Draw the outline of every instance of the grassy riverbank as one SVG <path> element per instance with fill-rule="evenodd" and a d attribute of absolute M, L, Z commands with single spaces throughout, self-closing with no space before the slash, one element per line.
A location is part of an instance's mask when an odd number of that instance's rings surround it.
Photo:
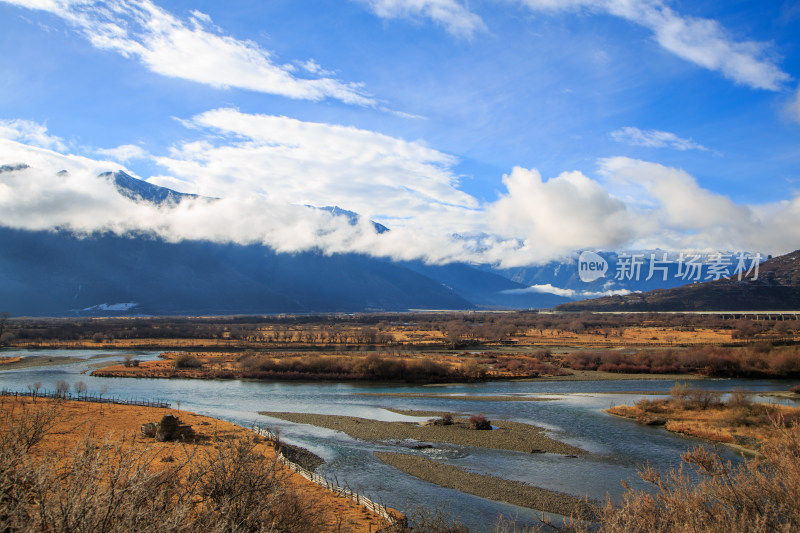
<path fill-rule="evenodd" d="M 756 452 L 765 442 L 773 440 L 783 431 L 782 426 L 796 423 L 800 418 L 800 408 L 757 402 L 753 401 L 754 394 L 738 390 L 731 392 L 727 400 L 722 402 L 720 392 L 694 389 L 678 383 L 671 391 L 668 399 L 643 399 L 630 406 L 623 405 L 610 408 L 607 412 L 648 425 L 662 425 L 669 431 L 708 440 L 737 446 Z"/>

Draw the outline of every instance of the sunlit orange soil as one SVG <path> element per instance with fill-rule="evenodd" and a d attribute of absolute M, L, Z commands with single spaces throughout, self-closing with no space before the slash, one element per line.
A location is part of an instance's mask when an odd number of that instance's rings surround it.
<path fill-rule="evenodd" d="M 0 411 L 20 414 L 24 407 L 32 408 L 47 403 L 58 403 L 59 415 L 57 423 L 41 442 L 30 451 L 37 456 L 48 459 L 54 450 L 69 450 L 79 445 L 89 434 L 100 441 L 107 439 L 113 444 L 124 442 L 138 448 L 150 447 L 160 459 L 180 461 L 193 453 L 195 447 L 207 448 L 222 438 L 244 436 L 250 434 L 249 430 L 224 421 L 184 411 L 134 406 L 71 401 L 58 401 L 39 398 L 34 401 L 28 398 L 0 397 Z M 332 530 L 339 524 L 344 531 L 363 532 L 373 532 L 387 525 L 384 519 L 349 499 L 337 496 L 286 468 L 290 483 L 305 496 L 323 504 L 327 511 Z M 172 414 L 179 417 L 182 423 L 190 425 L 198 436 L 208 438 L 198 444 L 173 442 L 159 442 L 141 436 L 140 428 L 143 423 L 159 421 L 165 414 Z M 274 458 L 274 450 L 269 442 L 264 441 L 257 448 L 269 459 Z M 0 431 L 6 429 L 0 426 Z"/>

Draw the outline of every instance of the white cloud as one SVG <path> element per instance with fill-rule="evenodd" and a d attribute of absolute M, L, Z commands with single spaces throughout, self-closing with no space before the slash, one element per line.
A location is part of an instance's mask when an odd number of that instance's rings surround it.
<path fill-rule="evenodd" d="M 639 146 L 661 148 L 670 148 L 682 151 L 691 150 L 709 151 L 706 147 L 689 139 L 680 138 L 676 134 L 669 132 L 657 130 L 641 130 L 635 127 L 624 127 L 611 133 L 611 137 L 618 142 Z"/>
<path fill-rule="evenodd" d="M 455 0 L 356 0 L 365 5 L 374 13 L 381 18 L 427 18 L 444 27 L 450 33 L 457 36 L 470 38 L 475 32 L 486 30 L 486 25 L 480 17 Z"/>
<path fill-rule="evenodd" d="M 321 67 L 317 62 L 312 59 L 302 62 L 297 62 L 298 65 L 305 70 L 310 73 L 321 76 L 331 76 L 335 73 L 326 70 Z"/>
<path fill-rule="evenodd" d="M 600 161 L 601 172 L 607 176 L 614 182 L 641 186 L 644 190 L 655 202 L 663 227 L 684 230 L 695 230 L 722 227 L 731 228 L 752 223 L 751 214 L 746 206 L 737 205 L 729 197 L 709 191 L 700 187 L 694 178 L 685 171 L 654 163 L 623 157 L 606 158 Z"/>
<path fill-rule="evenodd" d="M 185 79 L 221 88 L 232 87 L 283 96 L 295 99 L 318 100 L 332 98 L 351 104 L 373 106 L 376 102 L 359 84 L 345 83 L 330 77 L 320 70 L 323 76 L 311 79 L 299 78 L 291 74 L 292 67 L 276 64 L 272 54 L 252 41 L 239 40 L 212 30 L 210 16 L 193 10 L 189 25 L 147 0 L 114 0 L 102 2 L 87 0 L 0 0 L 23 7 L 48 11 L 62 18 L 77 28 L 96 48 L 114 51 L 128 58 L 135 58 L 152 71 L 167 76 Z"/>
<path fill-rule="evenodd" d="M 213 25 L 213 22 L 211 18 L 208 14 L 201 12 L 197 10 L 192 10 L 191 13 L 192 17 L 198 26 L 208 25 L 207 26 Z"/>
<path fill-rule="evenodd" d="M 669 7 L 661 0 L 512 0 L 537 11 L 576 10 L 605 13 L 622 18 L 652 31 L 656 40 L 662 48 L 684 59 L 710 70 L 717 71 L 736 82 L 758 89 L 779 90 L 782 83 L 790 79 L 789 75 L 781 70 L 770 55 L 770 44 L 751 41 L 736 41 L 716 20 L 683 16 Z"/>
<path fill-rule="evenodd" d="M 0 138 L 0 163 L 27 163 L 31 168 L 0 175 L 0 225 L 35 230 L 62 228 L 79 234 L 149 232 L 170 242 L 187 239 L 267 245 L 280 252 L 320 250 L 327 254 L 352 252 L 404 260 L 419 259 L 437 263 L 456 261 L 495 263 L 505 267 L 529 265 L 567 256 L 580 249 L 633 249 L 759 251 L 778 254 L 794 250 L 800 240 L 800 196 L 767 205 L 737 204 L 728 197 L 703 188 L 686 171 L 621 156 L 599 161 L 602 183 L 577 172 L 567 172 L 545 181 L 537 171 L 517 168 L 503 178 L 507 191 L 495 202 L 482 205 L 458 189 L 453 158 L 423 145 L 353 128 L 305 122 L 279 117 L 244 114 L 223 108 L 196 116 L 190 123 L 208 133 L 207 139 L 178 146 L 169 158 L 154 158 L 172 173 L 149 181 L 221 198 L 213 202 L 201 198 L 163 207 L 133 201 L 119 194 L 111 181 L 97 178 L 99 173 L 121 169 L 119 163 L 68 155 Z M 338 205 L 363 214 L 359 224 L 301 204 Z M 383 213 L 390 232 L 378 235 L 368 218 L 374 213 Z M 624 201 L 612 193 L 620 185 L 639 192 Z"/>
<path fill-rule="evenodd" d="M 800 240 L 800 194 L 784 201 L 765 205 L 738 204 L 729 197 L 703 188 L 685 171 L 655 163 L 622 157 L 599 160 L 600 173 L 605 179 L 602 184 L 577 172 L 565 173 L 544 182 L 537 171 L 518 168 L 503 179 L 508 191 L 495 202 L 485 206 L 487 231 L 499 237 L 483 239 L 476 253 L 486 261 L 499 263 L 503 266 L 520 266 L 566 256 L 575 250 L 588 249 L 626 250 L 633 249 L 756 251 L 779 254 L 793 251 Z M 612 192 L 621 189 L 629 193 L 623 200 Z"/>
<path fill-rule="evenodd" d="M 169 156 L 156 159 L 171 175 L 168 179 L 157 177 L 149 181 L 163 185 L 174 186 L 181 185 L 174 179 L 183 180 L 183 191 L 218 197 L 259 194 L 277 202 L 317 205 L 337 205 L 370 217 L 394 218 L 396 227 L 405 217 L 416 223 L 435 214 L 439 224 L 446 218 L 469 217 L 468 211 L 480 207 L 475 199 L 457 188 L 458 179 L 451 169 L 457 162 L 454 157 L 430 148 L 419 142 L 411 142 L 366 130 L 322 123 L 305 122 L 281 116 L 244 114 L 234 109 L 217 109 L 194 117 L 187 125 L 209 132 L 208 140 L 186 143 L 174 148 Z"/>
<path fill-rule="evenodd" d="M 27 169 L 3 173 L 0 179 L 0 225 L 29 230 L 63 229 L 81 236 L 109 232 L 119 235 L 150 233 L 171 243 L 186 239 L 266 245 L 278 252 L 288 253 L 317 250 L 327 254 L 358 253 L 401 260 L 424 259 L 433 262 L 464 261 L 473 257 L 461 242 L 436 226 L 425 230 L 393 227 L 391 232 L 378 234 L 370 221 L 364 216 L 353 226 L 347 218 L 299 205 L 292 205 L 257 194 L 242 194 L 212 201 L 202 198 L 186 200 L 175 206 L 160 207 L 144 202 L 138 203 L 119 194 L 111 180 L 97 178 L 99 173 L 119 169 L 118 164 L 65 155 L 0 139 L 0 161 L 26 162 L 31 166 Z"/>
<path fill-rule="evenodd" d="M 578 290 L 556 287 L 551 284 L 540 284 L 518 289 L 510 289 L 501 292 L 508 294 L 520 294 L 539 293 L 552 294 L 574 299 L 595 298 L 606 296 L 612 296 L 617 295 L 624 296 L 635 292 L 627 289 L 621 289 L 601 291 L 578 291 Z"/>
<path fill-rule="evenodd" d="M 203 199 L 187 200 L 174 207 L 159 207 L 145 202 L 137 203 L 119 194 L 111 180 L 98 178 L 98 173 L 118 169 L 120 165 L 73 156 L 67 156 L 5 140 L 0 140 L 0 155 L 2 159 L 28 163 L 31 167 L 20 171 L 3 173 L 0 183 L 0 225 L 35 230 L 58 228 L 69 230 L 81 235 L 109 231 L 121 235 L 136 231 L 151 232 L 169 241 L 188 239 L 206 239 L 223 242 L 262 243 L 272 246 L 277 250 L 290 252 L 312 248 L 317 245 L 335 250 L 348 245 L 357 249 L 359 240 L 375 233 L 367 222 L 352 227 L 343 217 L 334 217 L 328 213 L 303 207 L 271 202 L 257 196 L 213 201 Z M 67 170 L 68 174 L 59 174 L 59 170 Z"/>
<path fill-rule="evenodd" d="M 702 188 L 692 176 L 685 171 L 650 162 L 621 157 L 600 160 L 601 173 L 607 177 L 610 186 L 621 184 L 640 188 L 644 200 L 641 208 L 629 202 L 631 210 L 639 209 L 642 220 L 648 220 L 653 226 L 639 233 L 634 247 L 645 249 L 658 247 L 669 250 L 681 250 L 692 249 L 749 251 L 766 250 L 772 253 L 786 253 L 795 249 L 800 241 L 800 196 L 778 203 L 762 205 L 737 204 L 727 196 Z"/>
<path fill-rule="evenodd" d="M 541 258 L 557 256 L 574 250 L 592 247 L 612 248 L 630 241 L 636 234 L 635 218 L 622 201 L 613 197 L 597 182 L 590 179 L 579 172 L 566 172 L 545 182 L 538 171 L 516 167 L 511 174 L 502 178 L 508 192 L 487 208 L 492 232 L 506 238 L 524 239 L 524 243 L 518 255 L 526 256 L 532 262 Z M 508 258 L 497 257 L 507 263 Z"/>
<path fill-rule="evenodd" d="M 148 153 L 138 145 L 125 144 L 115 148 L 105 149 L 98 149 L 94 152 L 98 154 L 109 157 L 114 160 L 123 163 L 133 159 L 144 159 L 150 157 Z"/>
<path fill-rule="evenodd" d="M 63 139 L 49 134 L 46 126 L 32 121 L 17 119 L 10 120 L 0 120 L 0 138 L 15 140 L 35 146 L 63 151 L 67 149 Z"/>

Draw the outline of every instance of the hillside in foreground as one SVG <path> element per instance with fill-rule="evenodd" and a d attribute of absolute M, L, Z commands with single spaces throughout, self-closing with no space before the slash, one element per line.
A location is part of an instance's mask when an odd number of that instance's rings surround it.
<path fill-rule="evenodd" d="M 75 401 L 0 396 L 0 476 L 5 496 L 0 506 L 5 531 L 260 531 L 311 532 L 338 531 L 356 533 L 374 532 L 386 526 L 385 519 L 353 501 L 325 489 L 276 462 L 273 444 L 243 428 L 221 420 L 172 409 Z M 163 442 L 140 434 L 141 425 L 162 420 L 165 415 L 177 415 L 180 426 L 186 428 L 192 436 Z"/>

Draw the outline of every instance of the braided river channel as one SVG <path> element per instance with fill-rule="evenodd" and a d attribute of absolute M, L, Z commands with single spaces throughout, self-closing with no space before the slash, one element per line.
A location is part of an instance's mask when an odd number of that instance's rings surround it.
<path fill-rule="evenodd" d="M 700 441 L 671 434 L 662 428 L 643 426 L 602 412 L 612 405 L 631 404 L 643 397 L 667 395 L 675 381 L 648 379 L 609 381 L 507 381 L 429 386 L 401 384 L 316 382 L 276 382 L 168 379 L 102 378 L 90 376 L 91 369 L 117 361 L 129 353 L 141 360 L 157 359 L 159 351 L 70 350 L 33 350 L 5 349 L 0 356 L 76 357 L 69 363 L 0 371 L 0 389 L 24 391 L 37 382 L 46 390 L 55 390 L 58 381 L 87 383 L 89 393 L 124 399 L 165 400 L 177 408 L 223 419 L 248 427 L 256 424 L 279 430 L 282 440 L 306 448 L 327 461 L 316 471 L 385 505 L 409 512 L 420 506 L 443 507 L 450 515 L 477 531 L 491 530 L 500 514 L 523 523 L 536 523 L 542 512 L 482 498 L 427 483 L 384 464 L 373 455 L 376 450 L 419 454 L 474 472 L 492 475 L 594 500 L 619 499 L 624 491 L 619 481 L 626 480 L 634 487 L 643 488 L 636 471 L 646 463 L 663 470 L 680 465 L 680 455 Z M 345 415 L 385 421 L 421 421 L 428 418 L 398 414 L 392 410 L 413 410 L 486 415 L 491 420 L 506 419 L 544 427 L 550 437 L 583 448 L 588 454 L 571 457 L 548 453 L 527 453 L 431 443 L 433 448 L 413 449 L 408 443 L 388 441 L 378 443 L 356 440 L 338 431 L 262 416 L 259 411 Z M 741 388 L 755 392 L 786 390 L 797 381 L 715 379 L 690 382 L 692 387 L 723 391 Z M 544 398 L 549 401 L 484 401 L 481 396 L 516 396 Z M 384 393 L 428 394 L 436 397 L 403 397 Z M 740 460 L 732 451 L 722 450 L 723 455 L 734 462 Z"/>

